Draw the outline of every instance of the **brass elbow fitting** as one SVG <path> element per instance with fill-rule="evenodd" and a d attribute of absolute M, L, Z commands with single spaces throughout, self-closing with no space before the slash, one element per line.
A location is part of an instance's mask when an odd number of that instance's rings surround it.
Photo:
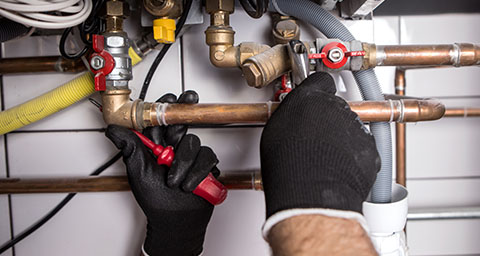
<path fill-rule="evenodd" d="M 141 100 L 133 101 L 130 100 L 130 89 L 120 89 L 118 90 L 107 90 L 102 93 L 102 107 L 103 115 L 105 123 L 109 125 L 114 124 L 129 128 L 140 129 L 137 118 L 137 111 L 143 103 Z"/>

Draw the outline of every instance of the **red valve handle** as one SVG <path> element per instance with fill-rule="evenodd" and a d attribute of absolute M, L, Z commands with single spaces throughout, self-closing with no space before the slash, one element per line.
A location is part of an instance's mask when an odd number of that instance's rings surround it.
<path fill-rule="evenodd" d="M 106 91 L 106 75 L 111 73 L 115 66 L 115 61 L 111 54 L 104 50 L 104 36 L 95 34 L 93 34 L 92 41 L 92 47 L 95 52 L 91 55 L 90 60 L 95 56 L 100 56 L 104 61 L 104 65 L 102 69 L 97 69 L 91 68 L 91 71 L 95 74 L 94 81 L 96 91 Z"/>
<path fill-rule="evenodd" d="M 215 205 L 221 204 L 226 198 L 228 193 L 226 187 L 217 180 L 215 178 L 210 172 L 207 177 L 196 187 L 193 193 L 203 198 L 212 204 Z M 174 158 L 174 154 L 173 147 L 169 146 L 165 147 L 156 144 L 149 139 L 138 131 L 131 129 L 140 139 L 144 145 L 151 149 L 154 155 L 157 156 L 157 163 L 160 165 L 166 165 L 170 167 L 172 163 Z"/>

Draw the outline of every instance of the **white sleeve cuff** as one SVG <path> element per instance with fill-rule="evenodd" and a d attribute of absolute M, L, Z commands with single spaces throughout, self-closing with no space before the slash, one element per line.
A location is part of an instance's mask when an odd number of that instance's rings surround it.
<path fill-rule="evenodd" d="M 144 245 L 142 243 L 142 250 L 143 256 L 150 256 L 145 252 L 144 248 Z"/>
<path fill-rule="evenodd" d="M 262 233 L 264 240 L 268 241 L 267 237 L 271 229 L 277 224 L 282 221 L 295 216 L 308 215 L 313 215 L 317 214 L 326 216 L 331 217 L 343 218 L 348 219 L 352 219 L 356 221 L 360 224 L 367 234 L 369 234 L 369 230 L 364 216 L 357 212 L 350 211 L 329 209 L 317 208 L 310 208 L 306 209 L 302 208 L 298 208 L 296 209 L 292 209 L 280 211 L 269 217 L 264 224 L 262 228 Z"/>

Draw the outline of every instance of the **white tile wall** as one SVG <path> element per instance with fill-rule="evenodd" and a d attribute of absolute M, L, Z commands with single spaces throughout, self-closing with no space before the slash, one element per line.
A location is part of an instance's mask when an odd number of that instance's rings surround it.
<path fill-rule="evenodd" d="M 0 245 L 7 241 L 11 239 L 10 228 L 10 217 L 8 201 L 8 195 L 0 195 Z M 0 136 L 0 178 L 5 178 L 7 173 L 6 172 L 7 166 L 6 168 L 6 163 L 4 145 L 4 136 Z M 12 255 L 11 250 L 7 250 L 3 255 L 8 256 Z M 1 98 L 0 101 L 1 103 Z"/>
<path fill-rule="evenodd" d="M 408 183 L 411 207 L 443 207 L 480 205 L 480 199 L 477 195 L 480 179 L 467 177 L 479 176 L 477 155 L 480 139 L 476 128 L 480 125 L 478 118 L 466 119 L 454 118 L 433 122 L 408 125 Z M 46 225 L 16 247 L 16 255 L 136 255 L 143 241 L 145 220 L 130 192 L 80 194 Z M 19 133 L 9 135 L 9 157 L 11 174 L 16 177 L 37 176 L 59 176 L 86 175 L 116 153 L 112 144 L 100 132 L 79 133 Z M 438 16 L 393 17 L 377 17 L 373 21 L 347 21 L 347 25 L 358 39 L 379 44 L 479 42 L 480 38 L 476 30 L 480 20 L 480 15 L 442 15 Z M 261 237 L 260 228 L 264 220 L 263 193 L 251 191 L 231 191 L 228 200 L 216 209 L 207 233 L 205 255 L 268 255 L 268 247 Z M 208 60 L 208 48 L 205 43 L 204 34 L 209 18 L 205 16 L 206 24 L 192 27 L 184 37 L 184 88 L 196 90 L 200 95 L 200 102 L 261 102 L 271 99 L 274 91 L 271 87 L 260 90 L 247 86 L 238 69 L 221 69 L 213 67 Z M 408 237 L 412 255 L 435 255 L 480 253 L 480 249 L 476 240 L 479 236 L 479 222 L 475 220 L 457 221 L 413 222 L 408 226 Z M 221 129 L 191 129 L 192 133 L 199 135 L 203 143 L 212 147 L 220 159 L 219 167 L 222 171 L 259 169 L 259 141 L 261 129 L 225 128 Z M 410 96 L 425 96 L 480 95 L 479 87 L 475 85 L 479 77 L 478 68 L 416 70 L 407 72 L 407 91 Z M 75 76 L 63 74 L 30 74 L 4 76 L 4 88 L 7 108 L 14 106 L 51 89 Z M 96 128 L 105 127 L 100 114 L 88 101 L 83 101 L 63 111 L 22 129 L 30 130 Z M 13 195 L 12 208 L 15 234 L 30 225 L 62 199 L 64 194 Z M 182 91 L 180 48 L 178 43 L 172 47 L 159 67 L 152 82 L 147 100 L 154 100 L 166 92 L 178 93 Z M 247 41 L 270 43 L 270 17 L 253 20 L 238 8 L 230 21 L 236 32 L 236 43 Z M 57 55 L 57 37 L 43 37 L 4 44 L 6 57 L 45 55 Z M 134 79 L 131 84 L 134 99 L 138 95 L 145 75 L 156 54 L 152 54 L 134 68 Z M 10 235 L 6 197 L 0 196 L 0 239 L 7 240 Z M 385 93 L 393 92 L 393 67 L 375 69 Z M 341 74 L 348 91 L 340 95 L 351 100 L 360 98 L 351 74 Z M 450 106 L 480 106 L 478 99 L 462 100 L 444 100 Z M 312 39 L 320 34 L 302 23 L 302 39 Z M 109 174 L 124 174 L 124 166 L 120 161 L 105 172 Z M 2 142 L 0 138 L 0 161 L 5 162 Z"/>

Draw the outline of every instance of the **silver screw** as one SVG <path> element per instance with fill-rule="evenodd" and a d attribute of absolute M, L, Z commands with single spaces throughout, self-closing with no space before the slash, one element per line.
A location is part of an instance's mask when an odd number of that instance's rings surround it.
<path fill-rule="evenodd" d="M 105 62 L 104 58 L 98 55 L 96 55 L 91 58 L 90 63 L 91 67 L 95 70 L 97 70 L 101 69 L 105 66 Z"/>
<path fill-rule="evenodd" d="M 331 62 L 335 63 L 339 62 L 344 58 L 344 54 L 342 50 L 338 48 L 333 48 L 335 49 L 331 49 L 328 53 L 328 58 Z"/>

